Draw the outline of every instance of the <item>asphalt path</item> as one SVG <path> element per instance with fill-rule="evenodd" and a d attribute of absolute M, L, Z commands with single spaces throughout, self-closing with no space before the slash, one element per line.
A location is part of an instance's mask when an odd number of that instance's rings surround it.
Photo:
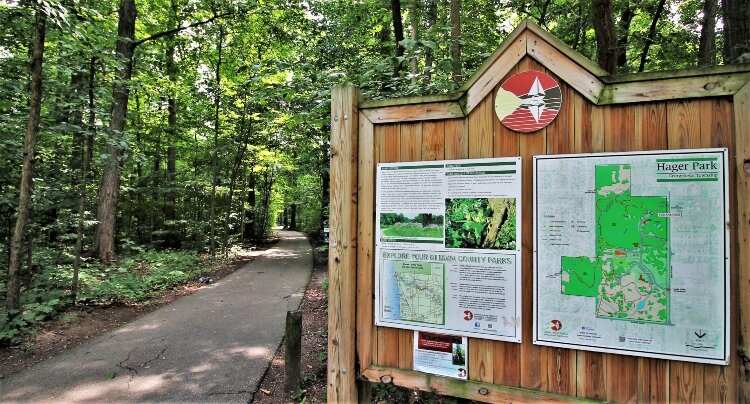
<path fill-rule="evenodd" d="M 279 231 L 281 240 L 270 249 L 257 252 L 258 257 L 240 269 L 220 280 L 119 328 L 0 382 L 0 402 L 221 402 L 248 402 L 256 391 L 265 372 L 283 337 L 286 311 L 298 309 L 312 270 L 312 256 L 309 242 L 301 232 Z"/>

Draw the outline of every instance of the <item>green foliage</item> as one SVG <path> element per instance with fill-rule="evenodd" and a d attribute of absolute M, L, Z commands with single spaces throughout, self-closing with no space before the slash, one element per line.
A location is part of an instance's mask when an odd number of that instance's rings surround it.
<path fill-rule="evenodd" d="M 460 198 L 446 200 L 446 246 L 450 248 L 484 248 L 513 250 L 517 247 L 516 234 L 516 214 L 515 199 L 495 198 Z"/>
<path fill-rule="evenodd" d="M 41 303 L 30 303 L 22 305 L 20 312 L 14 311 L 9 312 L 4 310 L 0 310 L 0 346 L 17 344 L 22 336 L 29 331 L 29 327 L 34 323 L 52 318 L 61 307 L 63 303 L 58 299 L 51 299 Z"/>
<path fill-rule="evenodd" d="M 94 261 L 86 262 L 81 266 L 79 289 L 77 299 L 78 304 L 95 305 L 134 303 L 148 302 L 155 294 L 194 281 L 209 270 L 210 262 L 201 262 L 196 254 L 190 252 L 170 251 L 143 251 L 138 253 L 124 257 L 119 266 L 104 266 Z M 0 308 L 0 344 L 7 345 L 16 344 L 25 335 L 33 331 L 36 323 L 54 318 L 70 304 L 69 288 L 72 278 L 72 266 L 70 260 L 62 264 L 54 265 L 54 250 L 40 249 L 35 257 L 36 262 L 45 263 L 40 273 L 36 274 L 31 287 L 24 291 L 21 311 L 10 313 Z M 0 282 L 0 291 L 4 292 L 5 284 Z"/>

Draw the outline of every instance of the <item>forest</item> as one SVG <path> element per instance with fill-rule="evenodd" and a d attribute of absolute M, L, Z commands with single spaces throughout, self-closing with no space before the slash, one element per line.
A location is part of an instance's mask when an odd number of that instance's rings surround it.
<path fill-rule="evenodd" d="M 750 62 L 750 2 L 746 0 L 319 0 L 117 0 L 5 0 L 0 3 L 0 172 L 0 330 L 0 343 L 15 343 L 26 328 L 72 305 L 105 304 L 147 296 L 152 290 L 167 288 L 198 276 L 202 260 L 227 259 L 235 248 L 261 243 L 277 223 L 316 235 L 326 224 L 328 214 L 330 89 L 335 84 L 354 82 L 367 100 L 455 92 L 525 17 L 532 20 L 613 75 Z"/>

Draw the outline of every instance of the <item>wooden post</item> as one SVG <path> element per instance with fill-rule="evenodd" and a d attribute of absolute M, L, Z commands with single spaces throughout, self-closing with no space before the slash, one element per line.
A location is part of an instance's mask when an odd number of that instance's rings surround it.
<path fill-rule="evenodd" d="M 302 311 L 287 311 L 286 319 L 285 338 L 285 389 L 290 398 L 300 389 L 300 381 L 301 375 L 300 371 L 301 353 Z"/>
<path fill-rule="evenodd" d="M 750 403 L 750 116 L 750 82 L 734 95 L 735 140 L 736 160 L 736 169 L 735 188 L 737 200 L 736 226 L 737 242 L 737 266 L 739 270 L 739 280 L 736 292 L 739 296 L 739 341 L 737 347 L 740 361 L 739 402 Z"/>
<path fill-rule="evenodd" d="M 356 354 L 355 349 L 357 237 L 358 122 L 359 116 L 358 105 L 359 91 L 354 85 L 336 86 L 332 89 L 331 123 L 330 217 L 329 280 L 328 386 L 327 391 L 327 401 L 333 403 L 343 403 L 356 402 L 358 398 L 355 362 Z"/>

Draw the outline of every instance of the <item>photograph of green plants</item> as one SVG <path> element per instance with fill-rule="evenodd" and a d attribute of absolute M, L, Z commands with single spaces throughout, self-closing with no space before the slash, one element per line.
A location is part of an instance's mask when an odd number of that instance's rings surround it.
<path fill-rule="evenodd" d="M 435 238 L 439 239 L 443 238 L 443 227 L 444 219 L 443 215 L 439 215 L 427 213 L 421 213 L 417 214 L 412 217 L 399 213 L 380 213 L 380 228 L 382 236 L 414 237 Z"/>
<path fill-rule="evenodd" d="M 516 250 L 516 198 L 457 198 L 455 199 L 446 199 L 446 247 L 453 248 Z"/>

